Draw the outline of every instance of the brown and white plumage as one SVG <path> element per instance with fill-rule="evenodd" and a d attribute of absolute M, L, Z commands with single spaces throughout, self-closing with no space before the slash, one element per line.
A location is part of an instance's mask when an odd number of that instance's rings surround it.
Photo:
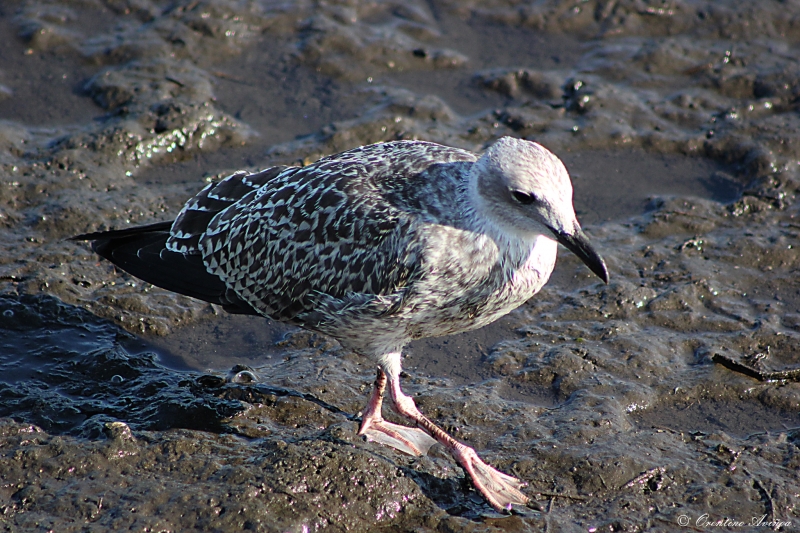
<path fill-rule="evenodd" d="M 481 462 L 473 450 L 457 442 L 417 411 L 412 399 L 400 391 L 400 349 L 412 339 L 456 333 L 484 326 L 528 300 L 546 283 L 555 265 L 557 241 L 574 251 L 604 282 L 609 278 L 604 262 L 588 243 L 574 215 L 570 178 L 560 160 L 544 148 L 532 142 L 503 137 L 480 157 L 468 151 L 425 142 L 401 141 L 370 145 L 329 156 L 305 167 L 274 167 L 254 174 L 239 172 L 208 186 L 188 201 L 174 222 L 75 237 L 93 241 L 94 250 L 132 274 L 161 287 L 218 304 L 232 312 L 264 315 L 328 334 L 352 349 L 372 358 L 379 364 L 379 377 L 362 424 L 361 434 L 412 453 L 424 453 L 433 441 L 419 430 L 386 423 L 380 415 L 384 387 L 388 384 L 396 410 L 450 449 L 481 492 L 498 510 L 528 500 L 519 490 L 521 483 Z"/>

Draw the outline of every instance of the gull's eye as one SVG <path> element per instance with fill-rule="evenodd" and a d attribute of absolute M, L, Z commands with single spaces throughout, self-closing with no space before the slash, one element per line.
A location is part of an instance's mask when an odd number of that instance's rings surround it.
<path fill-rule="evenodd" d="M 515 189 L 512 193 L 513 198 L 518 202 L 524 205 L 528 205 L 533 203 L 537 201 L 537 197 L 533 194 L 529 194 Z"/>

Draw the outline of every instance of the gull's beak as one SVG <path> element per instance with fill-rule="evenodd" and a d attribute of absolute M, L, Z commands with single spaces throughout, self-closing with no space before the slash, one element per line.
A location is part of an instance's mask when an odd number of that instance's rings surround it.
<path fill-rule="evenodd" d="M 609 281 L 608 271 L 605 263 L 601 256 L 597 253 L 580 227 L 572 235 L 565 233 L 552 230 L 558 242 L 563 245 L 583 261 L 589 269 L 599 277 L 607 284 Z"/>

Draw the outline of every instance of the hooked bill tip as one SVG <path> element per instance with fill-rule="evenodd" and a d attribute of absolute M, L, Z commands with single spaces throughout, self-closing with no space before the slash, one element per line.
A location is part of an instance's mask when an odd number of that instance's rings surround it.
<path fill-rule="evenodd" d="M 552 230 L 558 242 L 563 245 L 583 261 L 589 269 L 607 284 L 609 281 L 609 276 L 606 264 L 602 257 L 596 251 L 582 230 L 579 228 L 572 234 Z"/>

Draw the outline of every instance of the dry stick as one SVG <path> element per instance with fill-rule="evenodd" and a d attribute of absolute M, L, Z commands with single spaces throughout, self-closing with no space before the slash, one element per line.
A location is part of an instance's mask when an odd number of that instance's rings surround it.
<path fill-rule="evenodd" d="M 550 498 L 549 503 L 550 508 L 552 503 L 555 498 L 564 498 L 579 501 L 586 501 L 587 498 L 579 496 L 560 493 L 542 492 L 534 491 L 534 493 L 543 496 Z M 549 513 L 549 507 L 548 510 Z"/>
<path fill-rule="evenodd" d="M 761 371 L 739 362 L 725 355 L 714 353 L 712 356 L 712 361 L 729 369 L 759 380 L 764 382 L 777 381 L 789 381 L 796 382 L 800 381 L 800 369 L 795 369 L 780 371 L 773 371 L 771 372 Z"/>
<path fill-rule="evenodd" d="M 774 521 L 774 516 L 775 508 L 773 500 L 770 494 L 763 485 L 758 478 L 745 469 L 742 470 L 753 479 L 754 488 L 760 493 L 762 497 L 765 501 L 765 506 L 770 522 Z"/>
<path fill-rule="evenodd" d="M 666 470 L 666 467 L 655 467 L 643 473 L 630 481 L 620 488 L 631 488 L 637 485 L 643 485 L 647 481 L 653 478 L 656 474 L 663 475 Z"/>

